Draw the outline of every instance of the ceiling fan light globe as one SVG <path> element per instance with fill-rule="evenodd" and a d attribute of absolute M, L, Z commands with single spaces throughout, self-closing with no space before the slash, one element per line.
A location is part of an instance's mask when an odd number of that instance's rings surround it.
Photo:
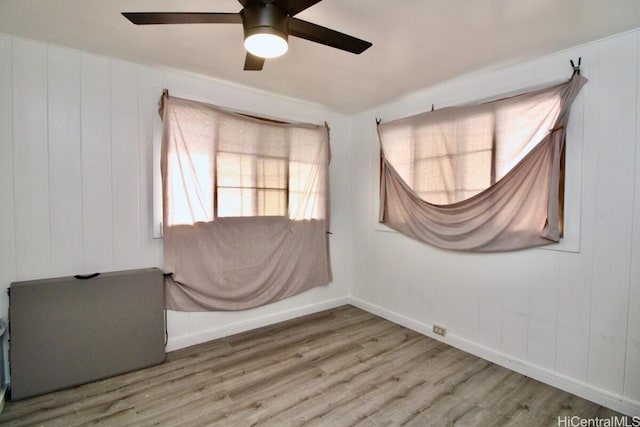
<path fill-rule="evenodd" d="M 286 53 L 288 49 L 288 44 L 286 40 L 278 35 L 267 33 L 255 33 L 245 38 L 244 45 L 245 49 L 250 53 L 256 56 L 269 59 L 278 57 Z"/>

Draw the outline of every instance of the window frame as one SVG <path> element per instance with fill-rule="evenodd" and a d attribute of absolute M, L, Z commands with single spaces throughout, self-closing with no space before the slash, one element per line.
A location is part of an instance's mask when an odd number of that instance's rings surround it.
<path fill-rule="evenodd" d="M 152 175 L 152 239 L 163 239 L 163 190 L 161 166 L 162 139 L 163 125 L 162 119 L 159 114 L 153 114 L 152 125 L 153 130 L 152 137 L 152 161 L 153 159 Z M 296 124 L 296 121 L 283 118 L 266 117 L 239 111 L 235 111 L 236 113 L 250 118 L 278 124 Z M 286 212 L 285 216 L 289 215 L 290 201 L 290 159 L 287 163 L 287 175 Z M 217 213 L 217 181 L 214 185 L 215 192 L 213 195 L 214 206 L 213 207 L 214 219 L 218 218 Z M 217 170 L 215 176 L 217 178 Z"/>
<path fill-rule="evenodd" d="M 571 117 L 566 128 L 566 137 L 571 143 L 565 144 L 562 159 L 563 164 L 560 190 L 563 200 L 562 219 L 562 239 L 557 243 L 531 249 L 534 250 L 546 250 L 573 253 L 581 253 L 581 248 L 583 159 L 585 141 L 585 102 L 588 91 L 588 85 L 578 94 L 571 107 Z M 500 80 L 491 75 L 480 75 L 463 82 L 453 81 L 420 94 L 422 100 L 429 95 L 429 104 L 440 97 L 447 100 L 441 102 L 439 108 L 487 102 L 566 81 L 566 69 L 558 72 L 541 75 L 530 74 L 528 79 Z M 370 145 L 376 152 L 371 156 L 370 171 L 372 177 L 369 187 L 374 206 L 370 213 L 371 228 L 374 232 L 399 233 L 395 230 L 379 222 L 380 188 L 382 158 L 375 123 L 381 116 L 390 121 L 420 113 L 425 102 L 416 99 L 406 105 L 391 103 L 375 113 L 375 117 L 367 117 L 366 124 L 363 120 L 357 124 L 370 126 L 368 131 L 362 133 L 371 141 L 375 142 Z M 448 98 L 450 93 L 462 93 L 461 86 L 468 90 L 464 96 Z M 500 96 L 490 95 L 501 92 Z"/>

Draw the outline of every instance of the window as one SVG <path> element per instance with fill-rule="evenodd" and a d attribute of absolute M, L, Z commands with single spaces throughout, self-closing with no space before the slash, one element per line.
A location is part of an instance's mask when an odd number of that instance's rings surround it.
<path fill-rule="evenodd" d="M 235 153 L 228 153 L 218 152 L 216 158 L 217 163 L 216 172 L 216 195 L 217 217 L 269 216 L 286 216 L 288 212 L 288 183 L 288 162 L 287 158 L 265 157 Z"/>
<path fill-rule="evenodd" d="M 171 204 L 164 204 L 164 225 L 190 224 L 213 221 L 218 218 L 268 216 L 288 217 L 292 219 L 323 219 L 326 214 L 326 202 L 325 191 L 327 180 L 327 171 L 324 167 L 328 162 L 328 141 L 324 141 L 327 129 L 303 125 L 299 126 L 217 111 L 210 114 L 194 115 L 191 104 L 183 105 L 176 103 L 170 111 L 178 125 L 173 125 L 169 135 L 173 145 L 166 150 L 164 165 L 165 192 L 171 197 Z"/>
<path fill-rule="evenodd" d="M 287 124 L 267 121 L 225 111 L 214 106 L 164 95 L 163 100 L 163 127 L 161 152 L 164 255 L 164 268 L 167 273 L 166 302 L 168 308 L 189 311 L 246 309 L 284 298 L 332 281 L 328 247 L 328 206 L 329 138 L 328 127 L 308 124 Z"/>
<path fill-rule="evenodd" d="M 417 131 L 414 147 L 415 153 L 413 179 L 413 188 L 420 197 L 433 204 L 450 204 L 467 199 L 487 188 L 495 182 L 495 173 L 493 165 L 493 154 L 494 138 L 491 131 L 494 124 L 493 115 L 485 113 L 468 117 L 463 120 L 445 122 L 438 126 L 423 125 Z"/>
<path fill-rule="evenodd" d="M 558 241 L 563 234 L 564 202 L 564 142 L 569 106 L 586 80 L 578 75 L 566 83 L 537 91 L 478 105 L 448 108 L 382 124 L 378 127 L 382 151 L 380 191 L 380 222 L 417 239 L 443 248 L 476 251 L 497 251 L 539 246 Z"/>
<path fill-rule="evenodd" d="M 560 98 L 556 96 L 550 98 L 537 96 L 522 102 L 506 102 L 498 107 L 456 115 L 455 120 L 434 118 L 400 133 L 409 133 L 410 137 L 389 134 L 388 139 L 407 138 L 403 149 L 393 148 L 392 153 L 403 152 L 404 160 L 395 158 L 392 162 L 406 183 L 424 200 L 433 204 L 444 205 L 456 203 L 467 199 L 490 187 L 507 174 L 535 145 L 535 141 L 541 141 L 552 127 L 560 112 Z"/>

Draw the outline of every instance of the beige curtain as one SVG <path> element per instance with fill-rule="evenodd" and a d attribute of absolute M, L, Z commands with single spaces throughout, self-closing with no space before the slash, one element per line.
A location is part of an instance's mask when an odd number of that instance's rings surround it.
<path fill-rule="evenodd" d="M 166 304 L 169 309 L 191 311 L 246 309 L 281 299 L 330 282 L 331 272 L 328 244 L 329 214 L 328 191 L 329 127 L 303 124 L 285 124 L 261 120 L 229 112 L 208 104 L 172 97 L 165 94 L 162 99 L 163 135 L 162 148 L 164 268 L 169 275 L 166 281 Z"/>
<path fill-rule="evenodd" d="M 378 125 L 382 156 L 380 191 L 380 222 L 412 238 L 445 249 L 482 252 L 515 250 L 559 242 L 559 203 L 560 169 L 570 105 L 587 80 L 576 73 L 568 82 L 541 90 L 478 105 L 446 108 Z"/>

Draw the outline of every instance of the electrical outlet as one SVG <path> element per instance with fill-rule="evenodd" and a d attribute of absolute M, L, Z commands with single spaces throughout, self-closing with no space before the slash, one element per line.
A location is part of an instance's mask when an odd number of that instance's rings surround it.
<path fill-rule="evenodd" d="M 445 327 L 434 324 L 433 327 L 433 331 L 434 333 L 439 335 L 444 336 L 446 335 L 446 329 Z"/>

